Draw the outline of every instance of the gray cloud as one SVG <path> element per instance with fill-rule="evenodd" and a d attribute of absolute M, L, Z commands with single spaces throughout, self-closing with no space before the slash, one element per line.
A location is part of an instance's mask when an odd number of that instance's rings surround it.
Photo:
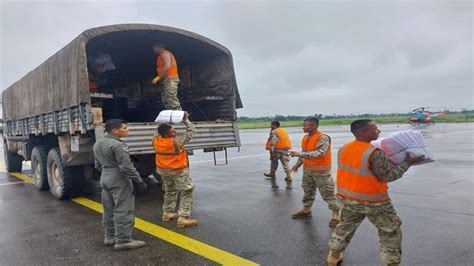
<path fill-rule="evenodd" d="M 273 1 L 249 2 L 179 2 L 162 4 L 153 2 L 92 3 L 94 2 L 69 3 L 57 2 L 25 3 L 1 2 L 1 87 L 5 88 L 39 64 L 87 28 L 109 24 L 135 22 L 168 25 L 193 31 L 215 40 L 229 48 L 233 53 L 237 78 L 244 107 L 238 114 L 249 116 L 287 114 L 393 112 L 406 112 L 418 106 L 448 106 L 454 108 L 473 108 L 472 5 L 471 1 L 327 2 L 277 2 Z"/>

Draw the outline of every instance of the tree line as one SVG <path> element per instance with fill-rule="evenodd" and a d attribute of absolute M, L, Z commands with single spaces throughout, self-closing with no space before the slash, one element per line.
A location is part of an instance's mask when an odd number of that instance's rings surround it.
<path fill-rule="evenodd" d="M 369 118 L 392 117 L 399 117 L 412 116 L 412 111 L 407 113 L 392 113 L 374 114 L 370 113 L 358 114 L 351 114 L 341 115 L 337 114 L 327 115 L 317 113 L 312 115 L 303 116 L 297 115 L 281 115 L 267 116 L 255 117 L 239 116 L 237 121 L 243 123 L 255 122 L 259 122 L 274 121 L 274 120 L 281 121 L 301 121 L 308 117 L 315 117 L 321 120 L 339 119 L 364 118 Z M 463 109 L 459 111 L 447 111 L 446 114 L 474 114 L 474 110 L 469 110 Z"/>

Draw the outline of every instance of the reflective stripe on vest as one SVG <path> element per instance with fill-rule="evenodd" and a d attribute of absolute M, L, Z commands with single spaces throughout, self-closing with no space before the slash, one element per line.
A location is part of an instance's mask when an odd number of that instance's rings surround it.
<path fill-rule="evenodd" d="M 388 197 L 388 192 L 386 192 L 379 194 L 363 194 L 350 191 L 340 187 L 337 187 L 338 193 L 340 195 L 344 196 L 349 195 L 349 197 L 356 198 L 361 198 L 371 200 L 379 199 L 380 198 L 384 198 Z"/>
<path fill-rule="evenodd" d="M 362 166 L 361 170 L 354 167 L 344 164 L 339 161 L 338 162 L 338 168 L 340 168 L 346 170 L 350 172 L 356 173 L 363 176 L 368 176 L 375 177 L 372 173 L 368 167 L 363 167 L 364 165 L 368 165 L 369 163 L 370 156 L 377 148 L 373 146 L 367 149 L 363 154 L 361 160 Z M 338 152 L 338 157 L 339 159 L 341 155 L 344 147 L 341 147 Z"/>
<path fill-rule="evenodd" d="M 277 142 L 275 146 L 275 150 L 287 150 L 291 149 L 292 145 L 287 132 L 284 129 L 278 128 L 274 130 L 278 137 L 278 138 Z M 271 145 L 272 131 L 267 141 L 265 146 L 266 150 L 269 150 L 271 146 Z"/>
<path fill-rule="evenodd" d="M 188 167 L 188 163 L 187 156 L 185 148 L 181 149 L 180 150 L 178 142 L 176 138 L 164 138 L 160 136 L 156 136 L 153 140 L 153 146 L 156 154 L 155 157 L 156 162 L 156 166 L 161 169 L 174 171 L 181 170 Z"/>
<path fill-rule="evenodd" d="M 167 53 L 169 54 L 171 58 L 170 67 L 167 72 L 166 74 L 166 78 L 170 80 L 177 80 L 179 79 L 178 72 L 177 63 L 173 54 L 170 52 L 166 50 L 164 52 L 160 53 L 161 54 L 157 56 L 156 65 L 157 65 L 156 69 L 157 73 L 158 74 L 162 72 L 164 68 L 164 62 L 161 57 L 161 56 L 163 53 Z"/>
<path fill-rule="evenodd" d="M 326 135 L 319 131 L 312 136 L 306 135 L 303 137 L 301 146 L 303 152 L 315 151 L 318 147 L 317 144 L 323 135 L 327 136 L 330 141 L 328 148 L 326 152 L 323 156 L 317 158 L 309 159 L 303 159 L 303 169 L 309 171 L 321 173 L 329 173 L 331 170 L 331 141 L 330 137 Z"/>
<path fill-rule="evenodd" d="M 314 172 L 324 173 L 332 171 L 331 170 L 331 166 L 323 166 L 311 165 L 307 164 L 303 166 L 304 170 L 306 170 Z"/>
<path fill-rule="evenodd" d="M 368 202 L 377 202 L 384 201 L 389 199 L 388 192 L 388 187 L 386 183 L 379 180 L 372 172 L 370 168 L 370 157 L 377 148 L 369 143 L 354 141 L 345 145 L 339 150 L 338 155 L 337 188 L 337 194 L 346 198 Z"/>

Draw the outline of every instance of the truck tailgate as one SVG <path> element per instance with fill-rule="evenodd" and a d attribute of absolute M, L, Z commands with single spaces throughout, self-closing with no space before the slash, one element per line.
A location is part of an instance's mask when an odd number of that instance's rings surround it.
<path fill-rule="evenodd" d="M 240 147 L 240 141 L 237 123 L 233 122 L 193 122 L 194 125 L 197 131 L 193 138 L 185 147 L 189 150 L 220 148 L 235 147 Z M 149 154 L 154 153 L 152 146 L 152 139 L 157 133 L 158 123 L 129 123 L 129 137 L 121 139 L 129 146 L 130 154 Z M 175 127 L 179 133 L 183 133 L 185 129 L 184 125 L 175 125 Z"/>

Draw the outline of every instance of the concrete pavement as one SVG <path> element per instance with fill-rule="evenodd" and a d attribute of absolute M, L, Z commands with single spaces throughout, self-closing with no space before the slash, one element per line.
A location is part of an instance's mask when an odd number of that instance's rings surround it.
<path fill-rule="evenodd" d="M 302 206 L 301 173 L 296 174 L 292 183 L 285 183 L 282 169 L 278 170 L 277 180 L 273 183 L 261 174 L 269 169 L 270 161 L 263 147 L 268 134 L 266 130 L 241 130 L 242 149 L 238 154 L 236 149 L 229 150 L 229 165 L 214 166 L 211 153 L 196 152 L 191 158 L 191 173 L 196 185 L 193 215 L 199 219 L 199 227 L 178 230 L 174 223 L 161 223 L 162 190 L 157 187 L 136 199 L 136 216 L 142 219 L 262 265 L 324 265 L 327 252 L 327 242 L 332 231 L 327 225 L 331 215 L 324 201 L 318 195 L 313 210 L 314 218 L 307 220 L 292 220 L 290 216 Z M 473 137 L 474 124 L 439 124 L 420 128 L 438 159 L 435 163 L 412 167 L 403 179 L 390 184 L 390 193 L 396 209 L 403 222 L 403 265 L 471 265 L 474 258 L 474 157 Z M 111 248 L 102 246 L 102 229 L 100 223 L 100 214 L 71 201 L 57 201 L 46 191 L 38 191 L 30 184 L 18 182 L 17 178 L 0 172 L 0 247 L 0 265 L 12 265 L 51 264 L 55 265 L 74 264 L 204 265 L 216 263 L 201 256 L 138 230 L 134 231 L 134 238 L 147 241 L 147 248 L 124 252 L 114 252 Z M 346 259 L 342 265 L 382 265 L 378 252 L 378 238 L 376 230 L 368 221 L 364 221 L 345 253 Z M 339 147 L 352 138 L 347 126 L 320 128 L 332 137 L 334 158 Z M 295 147 L 299 146 L 302 134 L 301 128 L 289 128 L 289 132 Z M 411 128 L 407 125 L 382 125 L 383 135 L 393 131 Z M 87 197 L 99 202 L 98 193 Z M 29 171 L 25 169 L 24 174 L 29 175 Z"/>

